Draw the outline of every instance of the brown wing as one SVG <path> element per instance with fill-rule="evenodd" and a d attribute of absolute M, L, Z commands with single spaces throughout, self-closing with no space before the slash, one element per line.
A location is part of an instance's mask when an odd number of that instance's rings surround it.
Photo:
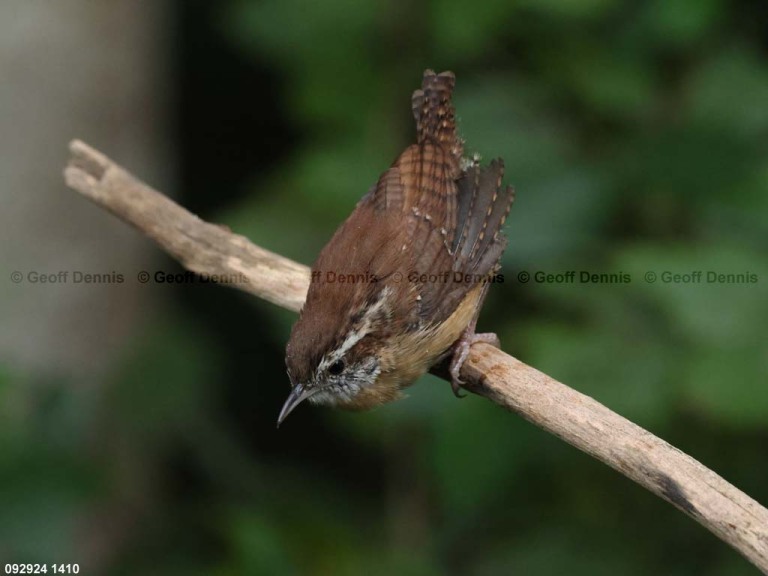
<path fill-rule="evenodd" d="M 422 310 L 425 320 L 440 322 L 449 316 L 481 278 L 486 278 L 495 272 L 507 241 L 502 229 L 514 197 L 513 188 L 502 188 L 503 163 L 498 159 L 486 167 L 473 166 L 455 183 L 457 203 L 456 225 L 446 236 L 428 219 L 413 216 L 411 220 L 418 220 L 413 237 L 421 241 L 414 243 L 413 255 L 416 268 L 424 272 L 451 273 L 447 281 L 429 280 L 419 288 L 424 301 Z"/>
<path fill-rule="evenodd" d="M 424 76 L 422 89 L 415 92 L 412 101 L 419 143 L 408 148 L 379 180 L 369 199 L 384 219 L 393 212 L 400 213 L 402 232 L 396 241 L 406 247 L 409 258 L 400 257 L 400 268 L 418 276 L 433 275 L 415 284 L 419 299 L 418 316 L 425 322 L 440 322 L 452 313 L 475 283 L 459 281 L 452 273 L 482 277 L 493 273 L 506 245 L 506 239 L 501 231 L 513 199 L 513 189 L 500 187 L 504 169 L 502 160 L 495 160 L 483 169 L 474 163 L 464 172 L 459 167 L 464 144 L 457 136 L 451 94 L 455 80 L 452 73 L 436 74 L 428 69 Z"/>
<path fill-rule="evenodd" d="M 417 268 L 424 271 L 448 271 L 459 273 L 447 282 L 430 282 L 420 287 L 425 303 L 422 310 L 425 319 L 439 323 L 452 313 L 476 283 L 475 278 L 488 276 L 495 270 L 506 244 L 506 239 L 501 231 L 513 199 L 513 190 L 509 188 L 502 190 L 503 162 L 495 159 L 486 169 L 473 164 L 465 171 L 461 170 L 463 142 L 457 135 L 454 108 L 450 98 L 456 80 L 451 72 L 437 74 L 428 69 L 424 75 L 422 89 L 414 93 L 412 104 L 419 142 L 418 151 L 411 149 L 401 159 L 400 163 L 411 168 L 418 176 L 405 181 L 404 197 L 416 196 L 416 208 L 409 224 L 414 230 L 414 260 Z M 472 281 L 460 281 L 469 274 Z"/>

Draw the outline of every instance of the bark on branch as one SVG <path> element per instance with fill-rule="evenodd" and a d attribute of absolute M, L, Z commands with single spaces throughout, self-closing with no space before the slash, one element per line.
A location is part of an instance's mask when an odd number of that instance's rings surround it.
<path fill-rule="evenodd" d="M 468 389 L 513 412 L 605 463 L 675 506 L 732 546 L 762 571 L 768 575 L 768 510 L 694 459 L 592 399 L 572 389 L 501 351 L 485 344 L 476 344 L 461 372 Z M 71 158 L 65 172 L 66 184 L 150 237 L 191 271 L 201 274 L 239 278 L 231 285 L 285 308 L 299 311 L 309 285 L 309 268 L 254 245 L 245 238 L 216 225 L 205 222 L 137 179 L 102 154 L 76 139 L 70 145 Z"/>

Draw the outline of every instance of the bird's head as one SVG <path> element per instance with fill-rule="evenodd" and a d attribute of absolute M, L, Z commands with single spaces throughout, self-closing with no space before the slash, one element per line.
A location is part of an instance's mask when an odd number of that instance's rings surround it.
<path fill-rule="evenodd" d="M 392 291 L 386 288 L 368 293 L 368 298 L 352 298 L 339 309 L 337 299 L 326 297 L 314 298 L 311 289 L 301 316 L 292 329 L 286 353 L 286 364 L 292 390 L 280 413 L 278 424 L 302 401 L 350 409 L 364 409 L 396 399 L 400 394 L 390 386 L 383 386 L 382 370 L 386 370 L 385 350 L 391 317 L 390 297 Z"/>

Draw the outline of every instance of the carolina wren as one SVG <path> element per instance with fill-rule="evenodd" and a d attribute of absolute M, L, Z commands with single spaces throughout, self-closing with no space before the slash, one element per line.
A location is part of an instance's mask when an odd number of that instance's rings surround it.
<path fill-rule="evenodd" d="M 312 268 L 312 281 L 300 317 L 293 327 L 287 347 L 286 362 L 292 390 L 279 415 L 278 424 L 303 400 L 350 409 L 367 409 L 398 399 L 405 388 L 436 364 L 451 356 L 450 369 L 453 391 L 459 396 L 460 370 L 471 345 L 479 340 L 499 344 L 495 334 L 475 334 L 475 324 L 491 279 L 496 272 L 507 241 L 501 230 L 515 195 L 511 187 L 502 188 L 503 163 L 500 158 L 481 168 L 478 159 L 463 159 L 463 142 L 457 135 L 451 94 L 456 81 L 452 72 L 424 72 L 422 87 L 412 95 L 412 107 L 417 129 L 417 143 L 408 147 L 368 192 L 322 250 Z"/>

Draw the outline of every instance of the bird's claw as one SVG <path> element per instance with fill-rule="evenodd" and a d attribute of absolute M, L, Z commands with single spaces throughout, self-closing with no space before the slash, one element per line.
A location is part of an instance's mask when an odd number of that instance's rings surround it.
<path fill-rule="evenodd" d="M 465 332 L 453 346 L 453 353 L 450 364 L 451 387 L 455 396 L 459 398 L 467 396 L 461 393 L 461 389 L 465 383 L 460 376 L 461 369 L 468 355 L 472 345 L 479 342 L 486 343 L 498 348 L 500 345 L 499 337 L 494 333 L 484 333 L 478 334 Z"/>

